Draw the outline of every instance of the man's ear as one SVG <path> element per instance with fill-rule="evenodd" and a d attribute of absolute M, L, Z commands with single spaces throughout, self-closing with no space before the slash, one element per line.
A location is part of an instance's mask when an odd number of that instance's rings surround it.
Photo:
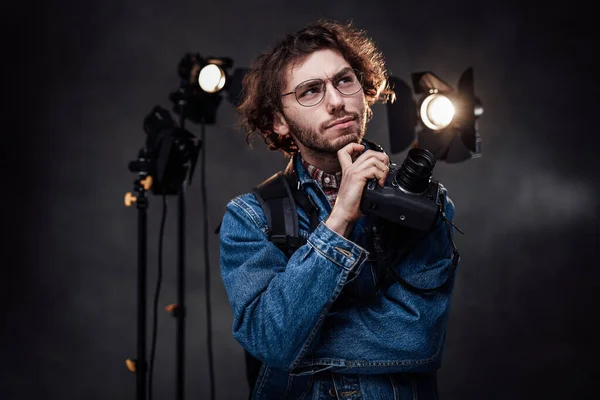
<path fill-rule="evenodd" d="M 277 134 L 284 136 L 289 134 L 289 126 L 285 118 L 282 113 L 278 112 L 276 112 L 274 117 L 273 126 L 273 131 Z"/>

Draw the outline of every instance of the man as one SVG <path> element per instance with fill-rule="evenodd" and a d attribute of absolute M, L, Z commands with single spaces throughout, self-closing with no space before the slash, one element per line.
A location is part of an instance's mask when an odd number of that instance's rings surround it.
<path fill-rule="evenodd" d="M 292 158 L 284 174 L 298 181 L 298 186 L 318 209 L 318 225 L 311 230 L 309 216 L 304 208 L 296 205 L 301 235 L 307 241 L 290 255 L 285 253 L 269 239 L 269 225 L 260 201 L 253 193 L 235 197 L 227 206 L 220 230 L 222 278 L 234 313 L 233 335 L 249 354 L 260 362 L 261 368 L 251 386 L 251 399 L 316 399 L 336 397 L 342 399 L 437 399 L 436 371 L 440 365 L 454 277 L 450 231 L 442 215 L 426 236 L 415 239 L 410 230 L 360 213 L 360 201 L 366 182 L 373 180 L 383 186 L 389 170 L 389 157 L 364 139 L 367 121 L 372 117 L 370 105 L 394 95 L 388 86 L 383 57 L 365 33 L 347 25 L 329 21 L 321 21 L 283 39 L 271 52 L 259 56 L 244 80 L 244 97 L 239 110 L 249 134 L 260 134 L 271 149 L 282 151 Z M 445 218 L 452 219 L 455 209 L 443 190 L 441 197 L 445 210 Z"/>

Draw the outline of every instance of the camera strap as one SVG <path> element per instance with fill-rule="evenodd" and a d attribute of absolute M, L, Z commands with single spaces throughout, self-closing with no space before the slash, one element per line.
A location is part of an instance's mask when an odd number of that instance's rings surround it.
<path fill-rule="evenodd" d="M 391 275 L 393 279 L 409 290 L 423 293 L 427 293 L 439 290 L 451 282 L 451 279 L 458 264 L 460 255 L 456 246 L 453 240 L 451 226 L 456 228 L 461 233 L 463 233 L 448 220 L 445 214 L 445 197 L 440 204 L 440 217 L 445 225 L 448 238 L 452 248 L 452 261 L 446 279 L 438 286 L 431 288 L 423 288 L 415 286 L 406 281 L 396 270 L 391 264 L 389 260 L 385 255 L 381 242 L 380 234 L 374 224 L 372 228 L 373 232 L 373 246 L 377 254 L 377 263 L 384 263 L 384 266 Z M 414 248 L 416 244 L 431 232 L 431 229 L 427 234 L 416 238 L 410 239 L 409 243 L 404 247 L 401 255 L 396 259 L 399 261 L 403 260 L 410 252 Z"/>

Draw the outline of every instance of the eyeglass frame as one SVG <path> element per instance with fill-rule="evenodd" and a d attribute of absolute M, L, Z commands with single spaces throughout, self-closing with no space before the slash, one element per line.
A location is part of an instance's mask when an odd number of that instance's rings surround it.
<path fill-rule="evenodd" d="M 301 106 L 306 107 L 312 107 L 316 106 L 322 102 L 325 96 L 327 89 L 327 82 L 332 82 L 333 87 L 343 96 L 346 97 L 352 96 L 359 92 L 363 87 L 363 73 L 360 71 L 353 68 L 348 67 L 343 69 L 330 78 L 325 79 L 319 78 L 314 78 L 303 81 L 298 84 L 294 89 L 294 90 L 287 93 L 282 94 L 281 97 L 287 96 L 293 94 L 294 94 L 296 100 Z M 320 100 L 316 103 L 312 105 L 305 105 L 300 102 L 297 97 L 296 92 L 299 86 L 311 81 L 322 81 L 324 85 L 323 95 Z M 346 94 L 340 91 L 340 90 L 332 81 L 340 78 L 340 76 L 349 71 L 353 71 L 356 78 L 360 85 L 357 91 L 351 94 Z"/>

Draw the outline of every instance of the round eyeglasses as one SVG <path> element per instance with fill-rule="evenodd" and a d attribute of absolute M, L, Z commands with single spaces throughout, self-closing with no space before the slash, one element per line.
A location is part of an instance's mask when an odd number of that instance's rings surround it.
<path fill-rule="evenodd" d="M 359 92 L 362 88 L 362 72 L 349 68 L 337 73 L 334 77 L 327 79 L 311 79 L 303 82 L 296 86 L 295 90 L 281 95 L 282 97 L 294 94 L 296 99 L 301 106 L 308 107 L 315 106 L 323 100 L 326 90 L 326 82 L 331 81 L 336 90 L 345 96 L 350 96 Z"/>

